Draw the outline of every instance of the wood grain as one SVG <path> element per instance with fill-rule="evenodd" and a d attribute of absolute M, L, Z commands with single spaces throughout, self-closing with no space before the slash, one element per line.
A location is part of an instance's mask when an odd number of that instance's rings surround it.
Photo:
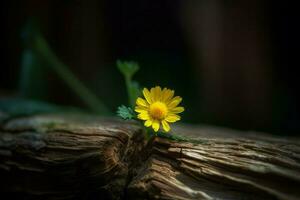
<path fill-rule="evenodd" d="M 184 141 L 175 141 L 167 138 L 155 137 L 147 141 L 144 137 L 143 129 L 134 122 L 125 122 L 114 119 L 107 119 L 86 115 L 73 115 L 58 114 L 54 115 L 40 115 L 8 119 L 0 124 L 0 192 L 8 194 L 11 198 L 28 199 L 185 199 L 292 199 L 300 199 L 300 138 L 281 138 L 261 133 L 237 131 L 213 127 L 180 125 L 174 129 L 175 133 L 186 137 L 193 138 L 192 142 Z"/>

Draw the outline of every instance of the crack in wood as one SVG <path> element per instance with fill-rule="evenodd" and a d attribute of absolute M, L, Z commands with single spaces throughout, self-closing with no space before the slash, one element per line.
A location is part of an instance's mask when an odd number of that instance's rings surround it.
<path fill-rule="evenodd" d="M 289 200 L 300 199 L 300 140 L 296 138 L 278 138 L 273 136 L 261 134 L 248 135 L 235 131 L 200 128 L 179 127 L 174 129 L 176 133 L 185 137 L 190 136 L 191 140 L 181 141 L 156 137 L 146 141 L 141 128 L 134 123 L 94 117 L 78 116 L 74 117 L 53 115 L 40 115 L 17 118 L 11 118 L 0 124 L 0 192 L 9 194 L 11 198 L 32 199 L 165 199 L 181 199 L 185 200 L 196 199 L 276 199 Z"/>

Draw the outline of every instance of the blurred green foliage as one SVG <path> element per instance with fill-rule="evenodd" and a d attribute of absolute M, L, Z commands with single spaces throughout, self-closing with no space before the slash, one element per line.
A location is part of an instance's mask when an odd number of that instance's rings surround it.
<path fill-rule="evenodd" d="M 23 29 L 22 36 L 23 41 L 24 45 L 24 49 L 22 59 L 22 66 L 20 81 L 20 89 L 22 97 L 29 98 L 33 98 L 43 96 L 39 94 L 45 91 L 42 86 L 45 81 L 41 81 L 47 74 L 51 70 L 55 72 L 66 84 L 86 105 L 89 109 L 91 111 L 98 114 L 110 114 L 109 110 L 103 102 L 80 81 L 69 69 L 55 54 L 50 47 L 45 39 L 40 32 L 37 24 L 34 19 L 30 19 Z"/>
<path fill-rule="evenodd" d="M 84 113 L 84 111 L 78 108 L 66 106 L 60 106 L 40 101 L 30 99 L 16 98 L 3 98 L 5 99 L 0 99 L 0 122 L 13 117 L 19 117 L 32 115 L 45 113 L 49 114 L 50 113 Z"/>
<path fill-rule="evenodd" d="M 131 108 L 134 108 L 136 99 L 140 95 L 141 91 L 138 82 L 132 80 L 132 79 L 134 75 L 139 69 L 139 65 L 135 62 L 131 61 L 132 62 L 123 62 L 119 60 L 117 62 L 117 66 L 119 70 L 123 75 L 124 76 L 127 89 L 128 99 Z"/>

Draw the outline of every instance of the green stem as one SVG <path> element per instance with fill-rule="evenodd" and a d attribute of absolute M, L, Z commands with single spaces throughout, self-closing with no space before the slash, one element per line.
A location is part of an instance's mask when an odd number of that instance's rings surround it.
<path fill-rule="evenodd" d="M 133 93 L 132 95 L 131 84 L 132 86 L 131 82 L 131 78 L 127 76 L 125 76 L 125 81 L 127 90 L 128 98 L 129 103 L 132 109 L 134 109 L 135 101 Z"/>
<path fill-rule="evenodd" d="M 33 45 L 33 49 L 44 59 L 48 62 L 50 67 L 56 72 L 61 79 L 65 81 L 65 82 L 81 99 L 89 108 L 90 109 L 96 113 L 101 114 L 108 114 L 110 113 L 106 106 L 105 106 L 103 102 L 100 101 L 96 95 L 92 92 L 78 79 L 76 77 L 69 69 L 65 64 L 60 61 L 50 48 L 45 39 L 40 35 L 36 35 Z"/>

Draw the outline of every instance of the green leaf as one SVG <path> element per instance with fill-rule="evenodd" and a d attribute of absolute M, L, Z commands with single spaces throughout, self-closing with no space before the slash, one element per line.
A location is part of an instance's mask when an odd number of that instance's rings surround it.
<path fill-rule="evenodd" d="M 130 107 L 127 107 L 123 105 L 121 106 L 119 106 L 117 111 L 117 115 L 123 119 L 127 120 L 129 119 L 133 119 L 135 117 L 135 113 L 133 111 Z"/>
<path fill-rule="evenodd" d="M 190 138 L 183 136 L 177 135 L 173 133 L 174 134 L 169 133 L 165 133 L 160 131 L 156 133 L 155 134 L 159 137 L 164 138 L 175 141 L 180 142 L 189 142 L 197 144 L 203 144 L 207 143 L 207 140 L 203 139 L 196 139 Z"/>
<path fill-rule="evenodd" d="M 135 73 L 139 70 L 139 65 L 135 62 L 132 61 L 128 62 L 125 61 L 123 62 L 119 60 L 117 62 L 117 66 L 120 71 L 123 75 L 124 76 L 127 90 L 129 105 L 130 103 L 131 108 L 133 108 L 135 104 L 135 102 L 140 93 L 140 88 L 137 82 L 133 81 L 132 78 Z"/>
<path fill-rule="evenodd" d="M 123 62 L 119 60 L 117 62 L 117 66 L 121 73 L 126 77 L 130 79 L 132 78 L 135 73 L 139 70 L 139 66 L 136 62 L 130 61 L 125 61 Z"/>

